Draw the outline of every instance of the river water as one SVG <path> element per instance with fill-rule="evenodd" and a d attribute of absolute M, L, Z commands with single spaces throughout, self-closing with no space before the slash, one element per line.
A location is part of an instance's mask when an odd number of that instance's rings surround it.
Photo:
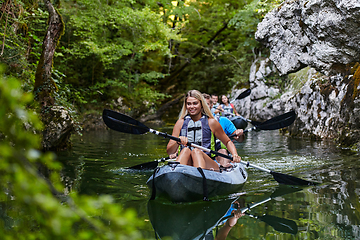
<path fill-rule="evenodd" d="M 213 239 L 210 235 L 218 235 L 217 239 L 269 239 L 360 239 L 360 162 L 359 153 L 337 148 L 332 142 L 288 138 L 275 131 L 249 132 L 244 142 L 235 144 L 242 159 L 259 166 L 289 175 L 321 183 L 319 185 L 299 189 L 280 187 L 270 174 L 254 169 L 248 169 L 249 178 L 241 191 L 210 202 L 199 202 L 188 204 L 174 204 L 167 202 L 149 201 L 151 193 L 145 183 L 153 171 L 138 171 L 125 169 L 130 166 L 159 159 L 166 156 L 166 145 L 168 140 L 150 133 L 143 135 L 131 135 L 108 130 L 106 131 L 87 132 L 80 136 L 72 136 L 73 147 L 69 151 L 58 153 L 58 158 L 64 165 L 63 177 L 67 192 L 75 189 L 83 194 L 93 195 L 110 194 L 119 204 L 136 210 L 140 219 L 145 220 L 145 227 L 141 230 L 146 238 L 153 239 L 171 235 L 176 239 L 203 239 L 207 232 L 206 239 Z M 231 211 L 230 207 L 240 206 L 233 201 L 241 203 L 240 208 L 261 202 L 265 202 L 249 210 L 248 214 L 240 217 L 232 228 L 228 228 L 222 217 Z M 158 130 L 171 133 L 171 127 L 153 127 Z"/>

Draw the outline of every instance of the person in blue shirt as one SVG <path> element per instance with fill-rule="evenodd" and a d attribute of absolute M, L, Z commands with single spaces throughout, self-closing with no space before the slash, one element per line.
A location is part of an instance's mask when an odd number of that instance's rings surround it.
<path fill-rule="evenodd" d="M 233 134 L 235 134 L 235 136 L 233 137 L 236 141 L 241 142 L 245 139 L 245 135 L 244 134 L 243 129 L 236 129 L 235 125 L 227 118 L 222 116 L 217 116 L 214 114 L 215 118 L 218 120 L 226 135 L 229 136 Z M 230 160 L 222 157 L 216 156 L 216 160 L 221 166 L 226 167 L 230 166 Z M 210 109 L 212 108 L 212 103 L 213 105 L 211 98 L 209 94 L 203 93 L 203 96 L 206 102 Z M 222 148 L 217 151 L 224 154 L 228 154 L 226 147 L 222 145 Z"/>

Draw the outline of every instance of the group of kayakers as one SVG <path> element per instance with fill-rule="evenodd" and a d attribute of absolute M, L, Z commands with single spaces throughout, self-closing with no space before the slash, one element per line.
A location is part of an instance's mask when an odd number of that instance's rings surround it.
<path fill-rule="evenodd" d="M 211 95 L 211 100 L 213 104 L 211 110 L 214 115 L 217 116 L 221 115 L 228 118 L 235 116 L 239 116 L 233 104 L 229 102 L 229 100 L 227 96 L 225 95 L 221 95 L 221 103 L 218 103 L 218 96 L 214 94 Z"/>
<path fill-rule="evenodd" d="M 177 156 L 177 161 L 181 164 L 213 170 L 219 170 L 219 166 L 227 167 L 231 165 L 229 160 L 225 158 L 212 156 L 212 154 L 193 147 L 188 146 L 188 143 L 193 143 L 212 150 L 225 154 L 231 154 L 233 162 L 240 162 L 241 158 L 238 154 L 235 146 L 228 136 L 235 133 L 234 139 L 240 142 L 244 140 L 244 134 L 242 129 L 237 129 L 234 125 L 226 116 L 238 115 L 233 105 L 229 103 L 228 99 L 224 94 L 221 98 L 222 104 L 217 103 L 217 96 L 213 95 L 203 94 L 196 90 L 189 90 L 184 99 L 183 106 L 178 119 L 173 129 L 172 135 L 176 137 L 180 138 L 181 142 L 170 140 L 167 146 L 167 153 L 172 157 Z"/>

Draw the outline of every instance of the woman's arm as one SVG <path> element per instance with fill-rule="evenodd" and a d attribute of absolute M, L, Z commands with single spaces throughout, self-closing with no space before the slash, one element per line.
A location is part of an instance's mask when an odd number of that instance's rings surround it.
<path fill-rule="evenodd" d="M 240 115 L 238 114 L 234 105 L 232 105 L 233 110 L 235 115 L 238 116 Z"/>
<path fill-rule="evenodd" d="M 178 151 L 179 143 L 173 140 L 169 140 L 167 147 L 167 154 L 170 155 L 176 153 Z M 184 120 L 182 119 L 181 119 L 177 121 L 173 129 L 172 136 L 179 137 L 181 128 L 183 124 Z"/>
<path fill-rule="evenodd" d="M 211 129 L 211 130 L 220 141 L 227 147 L 228 151 L 232 154 L 234 163 L 235 162 L 240 162 L 241 160 L 242 159 L 238 156 L 236 148 L 232 141 L 229 138 L 225 133 L 219 122 L 214 119 L 209 119 L 209 125 Z"/>

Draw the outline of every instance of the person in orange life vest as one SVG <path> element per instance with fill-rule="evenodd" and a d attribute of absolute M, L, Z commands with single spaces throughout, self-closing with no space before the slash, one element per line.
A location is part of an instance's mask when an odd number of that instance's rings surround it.
<path fill-rule="evenodd" d="M 183 106 L 178 119 L 173 129 L 172 135 L 180 138 L 181 142 L 180 149 L 181 149 L 177 160 L 181 164 L 208 169 L 219 170 L 219 165 L 211 158 L 209 153 L 204 152 L 198 148 L 187 147 L 188 142 L 191 143 L 195 143 L 204 147 L 210 149 L 212 134 L 224 144 L 232 155 L 234 162 L 240 162 L 241 158 L 238 154 L 235 146 L 225 133 L 220 124 L 213 116 L 205 100 L 200 92 L 196 90 L 191 90 L 185 95 Z M 173 140 L 170 140 L 167 146 L 167 151 L 168 155 L 176 153 L 179 148 L 179 143 Z"/>
<path fill-rule="evenodd" d="M 234 116 L 239 116 L 239 115 L 236 110 L 233 104 L 229 102 L 229 100 L 227 96 L 226 95 L 222 95 L 221 98 L 221 103 L 219 107 L 217 108 L 221 111 L 221 115 L 226 117 L 229 118 L 230 118 Z"/>

